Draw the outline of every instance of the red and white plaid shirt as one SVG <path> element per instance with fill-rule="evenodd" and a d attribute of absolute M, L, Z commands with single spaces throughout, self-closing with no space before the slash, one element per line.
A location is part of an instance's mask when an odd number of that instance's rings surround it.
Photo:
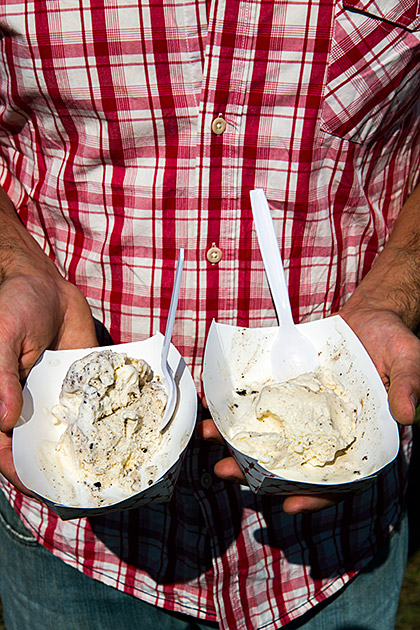
<path fill-rule="evenodd" d="M 0 179 L 26 225 L 68 279 L 83 290 L 95 316 L 107 326 L 115 342 L 145 338 L 165 328 L 178 250 L 185 247 L 186 262 L 173 340 L 193 372 L 199 390 L 204 343 L 211 320 L 243 326 L 275 325 L 275 316 L 252 223 L 248 191 L 256 186 L 265 190 L 271 207 L 286 268 L 295 320 L 319 318 L 337 309 L 355 288 L 385 242 L 401 206 L 419 179 L 419 30 L 418 0 L 65 0 L 3 0 L 0 9 Z M 294 619 L 341 588 L 371 557 L 399 519 L 406 469 L 405 454 L 368 489 L 321 513 L 292 517 L 281 512 L 281 498 L 254 496 L 249 490 L 225 483 L 211 475 L 214 462 L 222 456 L 220 447 L 193 442 L 171 503 L 67 523 L 5 485 L 13 506 L 44 545 L 63 560 L 92 577 L 159 606 L 218 621 L 223 630 L 273 629 Z M 206 254 L 214 244 L 223 254 L 219 263 L 210 263 Z"/>

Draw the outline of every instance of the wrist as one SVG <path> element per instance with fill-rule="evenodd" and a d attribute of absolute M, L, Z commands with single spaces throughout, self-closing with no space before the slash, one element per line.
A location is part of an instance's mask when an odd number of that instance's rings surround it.
<path fill-rule="evenodd" d="M 389 312 L 397 315 L 408 328 L 415 330 L 420 324 L 420 275 L 417 256 L 406 247 L 387 246 L 378 257 L 373 266 L 343 307 L 343 311 L 348 313 L 355 310 L 367 312 L 377 311 Z"/>

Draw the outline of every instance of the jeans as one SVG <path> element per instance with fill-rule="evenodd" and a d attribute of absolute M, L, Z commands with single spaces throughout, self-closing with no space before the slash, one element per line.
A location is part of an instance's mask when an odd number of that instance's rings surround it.
<path fill-rule="evenodd" d="M 216 623 L 201 621 L 189 616 L 170 612 L 157 608 L 88 577 L 56 558 L 36 541 L 32 535 L 24 526 L 0 490 L 0 590 L 3 606 L 4 618 L 7 630 L 211 630 L 218 627 Z M 407 551 L 408 529 L 405 517 L 398 531 L 392 537 L 388 546 L 379 553 L 366 569 L 337 594 L 287 626 L 288 630 L 394 630 L 399 593 L 405 570 Z"/>

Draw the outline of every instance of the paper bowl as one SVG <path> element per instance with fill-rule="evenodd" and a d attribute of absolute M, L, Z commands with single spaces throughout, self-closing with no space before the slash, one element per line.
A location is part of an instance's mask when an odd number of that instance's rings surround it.
<path fill-rule="evenodd" d="M 177 349 L 171 344 L 169 352 L 169 362 L 174 374 L 178 390 L 177 406 L 173 417 L 165 432 L 165 451 L 159 452 L 152 463 L 160 468 L 156 482 L 136 494 L 114 502 L 103 507 L 88 507 L 81 505 L 64 505 L 57 501 L 56 491 L 40 468 L 38 457 L 39 447 L 42 442 L 47 441 L 58 442 L 63 432 L 63 424 L 55 425 L 50 411 L 59 401 L 60 390 L 68 369 L 73 362 L 96 350 L 110 349 L 117 352 L 123 352 L 129 357 L 143 359 L 149 363 L 155 373 L 163 379 L 160 363 L 163 335 L 158 333 L 144 341 L 95 348 L 55 351 L 46 351 L 31 371 L 23 389 L 23 406 L 21 418 L 13 432 L 13 458 L 17 474 L 24 485 L 46 503 L 64 520 L 135 508 L 143 505 L 168 501 L 171 497 L 180 469 L 187 445 L 192 435 L 196 421 L 197 395 L 192 376 Z"/>
<path fill-rule="evenodd" d="M 247 410 L 242 401 L 247 392 L 258 390 L 264 385 L 275 381 L 271 369 L 270 352 L 279 328 L 241 328 L 212 322 L 206 345 L 203 372 L 204 391 L 211 415 L 252 490 L 257 493 L 292 494 L 312 494 L 353 491 L 369 484 L 374 477 L 394 460 L 399 450 L 399 434 L 397 424 L 389 410 L 386 390 L 370 357 L 356 335 L 340 316 L 333 317 L 298 325 L 299 331 L 310 340 L 318 351 L 321 367 L 327 369 L 339 379 L 352 403 L 359 409 L 355 430 L 356 440 L 339 459 L 339 466 L 315 467 L 306 465 L 298 470 L 284 470 L 276 474 L 266 468 L 256 459 L 239 450 L 230 441 L 232 427 L 243 423 L 242 419 Z"/>

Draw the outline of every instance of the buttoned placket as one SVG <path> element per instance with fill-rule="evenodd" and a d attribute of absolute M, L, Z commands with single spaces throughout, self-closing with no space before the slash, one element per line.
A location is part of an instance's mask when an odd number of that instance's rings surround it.
<path fill-rule="evenodd" d="M 226 58 L 227 54 L 212 48 L 221 46 L 217 34 L 217 25 L 224 23 L 225 2 L 212 2 L 209 9 L 208 42 L 203 68 L 202 99 L 199 105 L 198 129 L 201 134 L 198 145 L 197 174 L 197 189 L 210 187 L 215 180 L 221 196 L 217 220 L 215 207 L 198 208 L 203 224 L 200 228 L 207 238 L 199 256 L 205 264 L 207 283 L 214 282 L 220 289 L 217 299 L 219 308 L 218 315 L 224 321 L 235 321 L 238 304 L 238 252 L 240 243 L 242 166 L 245 126 L 245 112 L 246 96 L 250 81 L 250 63 L 253 51 L 245 49 L 253 42 L 252 31 L 257 29 L 260 2 L 243 2 L 239 0 L 239 10 L 248 15 L 239 21 L 251 32 L 241 35 L 241 39 L 236 48 L 231 70 L 232 89 L 228 91 L 227 101 L 221 100 L 225 92 L 218 92 L 214 86 L 215 78 L 223 72 L 219 67 L 220 59 Z M 214 501 L 218 502 L 220 510 L 228 499 L 228 493 L 221 492 L 221 482 L 209 468 L 201 468 L 193 482 L 201 507 L 208 531 L 212 534 L 211 544 L 217 549 L 225 533 L 219 530 L 214 519 Z M 214 561 L 218 566 L 215 576 L 224 575 L 220 557 L 216 550 Z M 237 571 L 236 560 L 232 555 L 230 559 L 232 575 Z M 215 582 L 215 599 L 219 590 Z M 217 602 L 216 607 L 221 606 L 223 602 Z M 217 279 L 212 279 L 213 274 L 217 275 Z"/>
<path fill-rule="evenodd" d="M 223 195 L 220 201 L 219 224 L 207 215 L 207 242 L 202 252 L 207 261 L 207 274 L 218 273 L 218 286 L 223 287 L 223 295 L 219 296 L 219 316 L 226 320 L 233 319 L 237 309 L 238 265 L 241 218 L 243 211 L 241 200 L 241 187 L 242 183 L 241 170 L 245 131 L 245 112 L 247 93 L 251 79 L 250 75 L 253 58 L 252 44 L 256 36 L 260 6 L 260 2 L 242 2 L 238 0 L 238 7 L 241 17 L 238 21 L 242 26 L 242 31 L 238 33 L 238 44 L 235 49 L 230 73 L 232 89 L 225 91 L 218 91 L 215 77 L 220 77 L 223 73 L 223 69 L 219 67 L 221 60 L 229 58 L 231 52 L 224 53 L 219 49 L 224 40 L 217 27 L 224 22 L 225 2 L 211 3 L 209 10 L 208 37 L 207 41 L 213 43 L 206 46 L 203 68 L 202 96 L 208 97 L 199 104 L 200 119 L 198 127 L 201 131 L 200 145 L 204 147 L 203 158 L 199 164 L 198 178 L 208 187 L 214 179 L 214 169 L 221 171 L 217 175 Z M 227 100 L 222 100 L 228 93 Z"/>

